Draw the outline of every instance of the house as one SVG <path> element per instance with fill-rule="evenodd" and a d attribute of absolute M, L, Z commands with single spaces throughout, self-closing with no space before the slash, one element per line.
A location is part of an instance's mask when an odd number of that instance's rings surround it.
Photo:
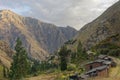
<path fill-rule="evenodd" d="M 116 65 L 112 58 L 106 55 L 99 55 L 97 59 L 86 64 L 85 65 L 85 69 L 86 71 L 85 75 L 88 75 L 90 77 L 108 77 L 109 75 L 109 70 L 110 68 L 115 66 Z"/>
<path fill-rule="evenodd" d="M 98 67 L 91 70 L 87 72 L 86 71 L 86 75 L 89 75 L 89 77 L 99 77 L 97 76 L 102 77 L 108 77 L 109 75 L 109 69 L 107 65 L 103 65 L 103 66 Z"/>
<path fill-rule="evenodd" d="M 103 65 L 107 65 L 109 68 L 112 67 L 112 62 L 110 61 L 105 61 L 104 60 Z"/>
<path fill-rule="evenodd" d="M 98 59 L 98 60 L 93 61 L 86 64 L 85 66 L 85 70 L 88 71 L 92 69 L 103 65 L 103 63 L 105 60 Z"/>
<path fill-rule="evenodd" d="M 116 64 L 110 56 L 104 55 L 100 55 L 99 54 L 98 59 L 106 60 L 102 63 L 109 66 L 110 67 L 115 67 L 116 65 Z"/>

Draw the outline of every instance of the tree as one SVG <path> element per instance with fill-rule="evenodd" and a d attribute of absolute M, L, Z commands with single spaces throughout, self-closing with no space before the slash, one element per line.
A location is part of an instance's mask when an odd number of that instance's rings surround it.
<path fill-rule="evenodd" d="M 22 43 L 20 39 L 18 38 L 16 42 L 16 44 L 15 49 L 16 53 L 13 58 L 13 62 L 11 68 L 10 69 L 9 76 L 10 80 L 19 80 L 25 77 L 26 77 L 26 76 L 28 73 L 30 68 L 30 64 L 28 59 L 26 50 L 25 49 L 22 45 Z"/>
<path fill-rule="evenodd" d="M 38 74 L 40 70 L 40 62 L 38 60 L 34 60 L 33 63 L 32 67 L 31 68 L 31 74 L 38 75 Z"/>
<path fill-rule="evenodd" d="M 69 49 L 68 51 L 66 46 L 63 46 L 60 50 L 59 54 L 60 58 L 60 65 L 61 71 L 63 71 L 67 69 L 67 58 L 69 54 Z"/>
<path fill-rule="evenodd" d="M 3 77 L 7 77 L 7 74 L 5 66 L 3 66 Z"/>
<path fill-rule="evenodd" d="M 83 53 L 82 45 L 80 41 L 79 42 L 77 48 L 77 57 L 81 57 L 81 56 Z"/>
<path fill-rule="evenodd" d="M 81 41 L 79 41 L 77 48 L 77 59 L 82 59 L 83 60 L 87 58 L 87 54 L 81 43 Z"/>

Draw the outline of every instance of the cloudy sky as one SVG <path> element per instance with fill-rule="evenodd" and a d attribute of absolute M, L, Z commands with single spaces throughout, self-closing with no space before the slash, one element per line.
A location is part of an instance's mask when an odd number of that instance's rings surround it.
<path fill-rule="evenodd" d="M 72 26 L 77 29 L 80 29 L 81 27 L 89 22 L 90 22 L 96 18 L 102 13 L 110 6 L 119 0 L 0 0 L 0 9 L 9 9 L 21 15 L 26 16 L 34 17 L 41 20 L 42 21 L 55 24 L 59 26 L 68 26 L 66 25 Z"/>

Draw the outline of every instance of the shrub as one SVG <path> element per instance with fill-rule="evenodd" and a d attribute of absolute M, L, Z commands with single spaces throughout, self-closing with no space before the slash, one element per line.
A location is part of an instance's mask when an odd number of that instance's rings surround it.
<path fill-rule="evenodd" d="M 71 71 L 76 70 L 76 65 L 74 64 L 69 64 L 67 68 L 68 71 Z"/>

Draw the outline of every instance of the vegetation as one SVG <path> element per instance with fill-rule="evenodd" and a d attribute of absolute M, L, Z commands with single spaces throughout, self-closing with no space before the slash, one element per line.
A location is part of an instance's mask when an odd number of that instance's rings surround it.
<path fill-rule="evenodd" d="M 9 70 L 9 69 L 4 66 L 3 67 L 3 76 L 4 78 L 8 78 Z"/>
<path fill-rule="evenodd" d="M 0 65 L 0 80 L 6 80 L 5 76 L 4 75 L 4 70 L 2 65 Z"/>
<path fill-rule="evenodd" d="M 32 75 L 36 76 L 40 74 L 41 73 L 43 73 L 47 71 L 48 70 L 52 69 L 56 69 L 57 67 L 55 64 L 51 63 L 50 63 L 47 61 L 43 61 L 41 62 L 37 60 L 34 60 L 31 68 L 31 71 L 30 71 Z"/>
<path fill-rule="evenodd" d="M 75 64 L 69 64 L 67 67 L 67 71 L 75 71 L 77 67 L 76 66 Z"/>
<path fill-rule="evenodd" d="M 87 60 L 88 55 L 87 54 L 80 41 L 79 42 L 77 48 L 77 52 L 72 52 L 71 55 L 71 62 L 77 64 L 77 65 L 81 63 L 83 61 Z"/>
<path fill-rule="evenodd" d="M 11 80 L 20 80 L 24 78 L 28 75 L 33 76 L 37 76 L 41 74 L 42 75 L 48 73 L 52 75 L 56 75 L 56 77 L 53 77 L 57 80 L 63 80 L 68 79 L 68 76 L 77 72 L 77 73 L 82 74 L 80 73 L 84 72 L 84 68 L 80 66 L 83 63 L 81 62 L 87 61 L 88 57 L 88 56 L 80 41 L 79 41 L 76 52 L 72 52 L 70 49 L 69 51 L 65 45 L 64 45 L 56 55 L 50 57 L 48 60 L 44 61 L 35 60 L 33 59 L 30 61 L 27 56 L 26 50 L 22 47 L 22 43 L 19 38 L 18 40 L 17 38 L 17 43 L 15 47 L 16 53 L 16 54 L 13 58 L 13 62 L 11 68 L 10 67 L 9 78 Z M 117 57 L 120 56 L 119 54 L 120 50 L 120 47 L 114 43 L 109 42 L 105 41 L 102 41 L 102 42 L 98 44 L 94 47 L 93 46 L 92 50 L 97 52 L 99 54 L 103 54 L 115 56 Z M 2 73 L 4 77 L 8 77 L 8 71 L 4 66 L 2 69 Z M 58 59 L 54 59 L 57 57 L 58 57 Z"/>
<path fill-rule="evenodd" d="M 60 49 L 59 54 L 58 52 L 60 58 L 59 59 L 60 63 L 59 67 L 60 65 L 60 70 L 63 71 L 64 71 L 64 73 L 67 71 L 71 73 L 74 72 L 76 72 L 80 74 L 81 73 L 85 70 L 84 69 L 81 65 L 83 61 L 84 62 L 88 60 L 87 59 L 88 56 L 80 41 L 79 42 L 79 43 L 77 47 L 77 51 L 75 52 L 70 51 L 72 50 L 67 49 L 67 47 L 65 45 Z"/>
<path fill-rule="evenodd" d="M 120 59 L 120 52 L 119 54 L 120 50 L 120 47 L 117 42 L 119 41 L 119 35 L 118 34 L 114 35 L 110 37 L 109 37 L 106 39 L 102 41 L 91 49 L 96 52 L 98 54 L 103 54 L 112 56 L 117 57 L 119 57 Z"/>
<path fill-rule="evenodd" d="M 58 59 L 55 59 L 55 56 L 51 56 L 51 57 L 48 61 L 40 62 L 39 61 L 35 62 L 32 66 L 33 71 L 32 72 L 40 74 L 38 73 L 43 72 L 42 75 L 45 72 L 49 72 L 49 69 L 50 71 L 53 67 L 54 69 L 55 70 L 51 73 L 48 74 L 55 75 L 56 75 L 55 80 L 66 80 L 69 78 L 67 77 L 76 73 L 76 72 L 80 74 L 85 71 L 83 67 L 80 65 L 82 64 L 89 59 L 90 60 L 87 53 L 86 52 L 82 45 L 80 41 L 79 41 L 76 52 L 72 52 L 72 51 L 67 49 L 66 45 L 63 46 L 57 54 L 56 52 L 56 56 L 58 56 Z M 116 46 L 116 43 L 112 43 L 110 39 L 107 39 L 107 41 L 105 40 L 101 42 L 91 49 L 96 52 L 98 53 L 93 55 L 95 56 L 94 57 L 99 54 L 103 54 L 115 56 L 117 57 L 120 56 L 119 54 L 120 50 L 120 48 L 117 44 Z M 56 61 L 55 63 L 54 60 L 58 60 L 59 62 L 56 64 L 55 65 Z M 116 36 L 112 36 L 114 37 L 114 39 L 111 40 L 117 40 L 119 39 L 115 39 Z M 90 54 L 89 56 L 91 56 Z"/>
<path fill-rule="evenodd" d="M 67 69 L 67 66 L 68 56 L 70 52 L 71 51 L 66 49 L 68 48 L 65 46 L 63 46 L 60 50 L 58 54 L 59 54 L 60 58 L 60 67 L 61 71 L 63 71 Z"/>
<path fill-rule="evenodd" d="M 79 41 L 77 49 L 77 59 L 80 59 L 85 60 L 87 58 L 87 54 L 85 50 L 84 48 L 83 50 L 83 47 L 80 41 Z"/>
<path fill-rule="evenodd" d="M 25 77 L 26 77 L 26 76 L 29 72 L 30 67 L 30 63 L 27 57 L 27 53 L 25 49 L 22 45 L 22 43 L 20 39 L 18 38 L 16 42 L 16 44 L 15 49 L 16 53 L 13 58 L 13 62 L 11 68 L 10 69 L 9 76 L 10 80 L 20 80 Z"/>
<path fill-rule="evenodd" d="M 72 52 L 72 51 L 67 49 L 66 45 L 65 45 L 62 47 L 61 47 L 60 51 L 55 54 L 57 55 L 51 56 L 48 60 L 44 61 L 41 61 L 33 59 L 31 59 L 27 57 L 27 53 L 25 49 L 22 45 L 22 43 L 20 39 L 18 38 L 16 42 L 16 44 L 15 49 L 16 53 L 13 58 L 13 62 L 8 75 L 8 71 L 7 69 L 3 67 L 3 76 L 5 77 L 9 77 L 10 80 L 19 80 L 24 79 L 27 75 L 32 76 L 36 76 L 48 73 L 50 74 L 54 73 L 53 74 L 57 73 L 59 76 L 55 79 L 57 80 L 61 79 L 62 80 L 67 79 L 69 75 L 67 74 L 73 74 L 77 71 L 79 73 L 81 73 L 84 69 L 82 67 L 78 66 L 82 61 L 86 60 L 87 55 L 82 46 L 81 42 L 79 42 L 77 49 L 77 51 L 76 52 Z"/>
<path fill-rule="evenodd" d="M 73 44 L 78 40 L 72 40 L 74 39 L 70 40 L 68 40 L 68 41 L 64 43 L 66 44 Z"/>

